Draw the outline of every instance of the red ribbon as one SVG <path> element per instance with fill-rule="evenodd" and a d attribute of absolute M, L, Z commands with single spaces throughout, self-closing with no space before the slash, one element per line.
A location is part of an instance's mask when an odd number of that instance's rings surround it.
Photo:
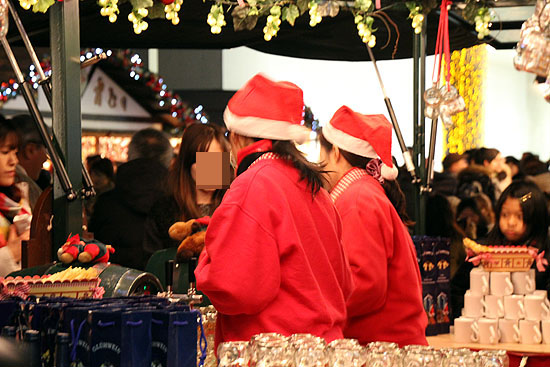
<path fill-rule="evenodd" d="M 535 259 L 537 270 L 540 272 L 544 272 L 546 268 L 547 265 L 548 267 L 548 260 L 544 257 L 545 253 L 545 251 L 538 253 L 537 254 L 538 250 L 536 249 L 529 249 L 529 252 L 531 256 Z"/>
<path fill-rule="evenodd" d="M 437 39 L 436 43 L 434 69 L 432 75 L 432 80 L 435 85 L 437 85 L 441 78 L 441 64 L 443 56 L 445 60 L 446 73 L 445 78 L 448 90 L 450 89 L 450 80 L 451 76 L 450 71 L 450 64 L 451 58 L 449 40 L 448 15 L 448 10 L 453 2 L 449 0 L 442 0 L 440 11 L 440 16 Z M 437 79 L 434 79 L 436 68 L 437 70 Z"/>

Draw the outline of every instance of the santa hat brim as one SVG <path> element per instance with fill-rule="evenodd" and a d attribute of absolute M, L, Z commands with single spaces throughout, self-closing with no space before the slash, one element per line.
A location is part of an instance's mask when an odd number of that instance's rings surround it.
<path fill-rule="evenodd" d="M 280 121 L 251 116 L 240 116 L 232 113 L 228 107 L 224 110 L 224 121 L 228 130 L 244 136 L 251 137 L 275 140 L 291 140 L 301 144 L 308 140 L 310 135 L 310 130 L 304 126 L 290 123 L 286 121 Z"/>
<path fill-rule="evenodd" d="M 354 154 L 365 157 L 370 158 L 378 158 L 378 155 L 372 146 L 366 141 L 347 134 L 340 130 L 336 129 L 329 122 L 323 126 L 322 131 L 323 136 L 332 144 L 337 146 L 339 148 Z"/>

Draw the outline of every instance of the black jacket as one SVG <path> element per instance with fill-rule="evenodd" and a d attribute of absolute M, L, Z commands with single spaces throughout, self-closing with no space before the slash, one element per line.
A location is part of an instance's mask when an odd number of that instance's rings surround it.
<path fill-rule="evenodd" d="M 99 241 L 112 245 L 115 249 L 115 253 L 111 255 L 111 262 L 124 266 L 137 269 L 144 269 L 148 257 L 143 250 L 142 246 L 144 234 L 144 226 L 146 218 L 153 204 L 161 197 L 165 195 L 165 187 L 168 170 L 157 161 L 148 159 L 136 159 L 122 165 L 118 168 L 114 189 L 103 194 L 98 197 L 89 225 L 89 229 Z"/>

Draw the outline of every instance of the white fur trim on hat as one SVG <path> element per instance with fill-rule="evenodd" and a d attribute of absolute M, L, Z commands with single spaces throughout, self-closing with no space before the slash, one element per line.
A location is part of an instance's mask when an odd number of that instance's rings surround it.
<path fill-rule="evenodd" d="M 295 124 L 285 121 L 273 120 L 250 116 L 238 116 L 231 112 L 227 106 L 224 112 L 224 121 L 229 131 L 237 133 L 244 136 L 277 140 L 291 140 L 301 144 L 308 140 L 310 135 L 310 130 L 304 126 Z"/>
<path fill-rule="evenodd" d="M 322 131 L 323 136 L 332 144 L 343 150 L 365 157 L 370 158 L 378 158 L 378 155 L 372 146 L 366 141 L 355 137 L 335 128 L 328 121 L 327 124 L 323 126 Z"/>
<path fill-rule="evenodd" d="M 396 166 L 392 164 L 392 168 L 388 167 L 386 164 L 382 164 L 381 169 L 381 176 L 386 180 L 393 181 L 397 178 L 398 174 L 398 170 Z"/>

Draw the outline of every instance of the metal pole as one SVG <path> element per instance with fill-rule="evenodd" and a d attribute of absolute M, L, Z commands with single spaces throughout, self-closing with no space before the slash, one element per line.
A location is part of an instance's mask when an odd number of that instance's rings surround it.
<path fill-rule="evenodd" d="M 425 148 L 425 104 L 423 96 L 425 91 L 426 69 L 426 55 L 427 33 L 427 18 L 426 16 L 423 22 L 419 45 L 420 49 L 420 88 L 419 92 L 420 108 L 419 132 L 418 136 L 419 150 L 419 174 L 422 185 L 426 185 L 426 171 Z M 421 187 L 419 205 L 419 216 L 417 219 L 419 234 L 426 234 L 426 230 L 427 196 L 428 192 Z"/>
<path fill-rule="evenodd" d="M 30 57 L 32 62 L 40 77 L 39 85 L 40 84 L 51 109 L 52 107 L 52 99 L 51 82 L 50 78 L 46 76 L 34 49 L 22 23 L 22 22 L 11 0 L 8 0 L 9 9 Z M 95 191 L 93 187 L 93 183 L 87 170 L 82 163 L 82 174 L 84 181 L 84 186 L 81 193 L 84 198 L 89 198 L 95 196 Z M 106 58 L 105 54 L 94 56 L 93 60 L 88 60 L 81 64 L 81 68 L 91 65 L 98 61 Z M 58 155 L 62 156 L 60 147 L 54 134 L 51 139 Z"/>
<path fill-rule="evenodd" d="M 72 187 L 71 182 L 60 158 L 56 153 L 52 144 L 44 121 L 37 104 L 33 96 L 33 92 L 31 87 L 25 80 L 14 54 L 6 38 L 1 36 L 1 42 L 13 70 L 16 75 L 17 82 L 19 83 L 22 88 L 24 98 L 30 112 L 36 123 L 37 128 L 48 151 L 63 190 L 68 200 L 70 201 L 76 199 L 76 194 Z"/>
<path fill-rule="evenodd" d="M 437 132 L 438 118 L 432 120 L 430 140 L 429 151 L 427 162 L 427 171 L 426 186 L 425 190 L 429 192 L 431 191 L 431 186 L 433 182 L 434 172 L 434 159 L 436 142 Z"/>
<path fill-rule="evenodd" d="M 65 0 L 61 2 L 56 2 L 50 9 L 50 30 L 51 38 L 50 42 L 52 55 L 53 129 L 59 140 L 60 147 L 66 158 L 66 165 L 69 176 L 79 192 L 82 184 L 81 165 L 82 167 L 81 152 L 80 70 L 79 0 Z M 54 181 L 54 223 L 53 227 L 54 249 L 64 243 L 69 233 L 82 233 L 82 201 L 69 202 L 61 200 L 58 183 Z"/>
<path fill-rule="evenodd" d="M 384 98 L 385 103 L 399 144 L 403 155 L 404 160 L 407 170 L 411 175 L 413 183 L 417 181 L 415 167 L 410 153 L 404 141 L 393 107 L 389 98 L 387 94 L 382 80 L 381 75 L 377 66 L 375 57 L 370 47 L 368 45 L 367 48 L 368 52 L 373 65 L 381 87 Z"/>
<path fill-rule="evenodd" d="M 425 105 L 423 97 L 425 88 L 426 66 L 425 60 L 426 56 L 427 17 L 425 17 L 422 28 L 421 34 L 415 34 L 413 41 L 413 105 L 414 141 L 413 152 L 415 164 L 418 171 L 420 184 L 416 188 L 414 195 L 415 211 L 415 235 L 422 235 L 426 233 L 426 200 L 427 198 L 425 189 L 426 177 L 425 144 L 425 118 L 424 111 Z"/>

